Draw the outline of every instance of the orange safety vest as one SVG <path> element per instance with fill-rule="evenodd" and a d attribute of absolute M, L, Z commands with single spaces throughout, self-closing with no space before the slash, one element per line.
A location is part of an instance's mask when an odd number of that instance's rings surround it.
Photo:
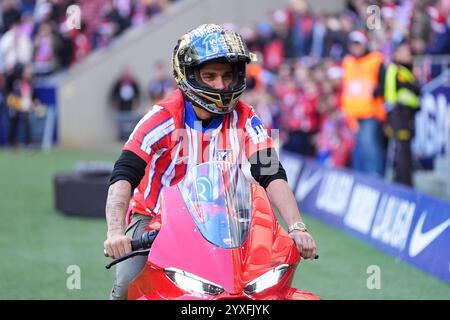
<path fill-rule="evenodd" d="M 264 84 L 262 80 L 263 74 L 263 69 L 261 65 L 260 64 L 252 63 L 247 66 L 246 74 L 247 72 L 247 77 L 252 77 L 254 78 L 256 82 L 255 87 L 257 89 L 264 87 Z"/>
<path fill-rule="evenodd" d="M 350 123 L 356 124 L 356 120 L 374 117 L 382 121 L 386 121 L 386 112 L 384 107 L 382 98 L 374 98 L 373 93 L 378 81 L 378 73 L 380 66 L 383 61 L 383 57 L 381 53 L 377 52 L 372 52 L 360 58 L 352 56 L 348 56 L 344 58 L 343 65 L 343 80 L 342 103 L 342 108 Z"/>

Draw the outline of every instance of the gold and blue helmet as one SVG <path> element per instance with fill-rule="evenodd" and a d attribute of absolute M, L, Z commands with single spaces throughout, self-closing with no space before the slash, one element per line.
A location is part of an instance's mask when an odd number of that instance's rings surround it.
<path fill-rule="evenodd" d="M 230 30 L 226 30 L 220 26 L 215 24 L 203 24 L 184 35 L 179 39 L 173 52 L 172 61 L 174 76 L 178 86 L 185 96 L 196 105 L 214 114 L 222 115 L 232 112 L 235 107 L 238 100 L 246 88 L 246 64 L 251 61 L 251 54 L 248 49 L 241 36 L 237 33 Z M 224 90 L 217 90 L 207 85 L 200 80 L 199 70 L 202 64 L 215 61 L 227 63 L 231 64 L 233 75 L 233 80 L 230 86 Z"/>

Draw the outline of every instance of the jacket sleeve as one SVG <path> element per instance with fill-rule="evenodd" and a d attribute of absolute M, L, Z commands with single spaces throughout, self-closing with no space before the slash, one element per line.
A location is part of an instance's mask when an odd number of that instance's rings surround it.
<path fill-rule="evenodd" d="M 171 133 L 175 131 L 175 125 L 173 117 L 162 107 L 155 105 L 138 123 L 125 144 L 123 150 L 132 152 L 148 163 L 154 153 L 158 153 L 170 148 L 171 142 Z"/>
<path fill-rule="evenodd" d="M 269 149 L 260 150 L 254 153 L 249 159 L 250 163 L 250 171 L 253 178 L 265 189 L 267 188 L 270 183 L 275 180 L 280 179 L 287 181 L 287 176 L 285 171 L 282 165 L 279 160 L 276 150 L 272 148 L 267 148 Z"/>

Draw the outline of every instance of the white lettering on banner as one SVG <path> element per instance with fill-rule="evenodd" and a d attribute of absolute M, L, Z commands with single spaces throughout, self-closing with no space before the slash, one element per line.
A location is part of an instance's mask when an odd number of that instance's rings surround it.
<path fill-rule="evenodd" d="M 288 180 L 288 183 L 292 190 L 295 190 L 295 187 L 296 179 L 302 167 L 302 161 L 296 158 L 290 156 L 284 155 L 281 160 L 284 169 L 285 169 Z"/>
<path fill-rule="evenodd" d="M 416 130 L 415 137 L 413 141 L 413 149 L 415 154 L 423 156 L 432 156 L 444 153 L 449 153 L 450 150 L 445 150 L 450 144 L 450 137 L 449 133 L 450 127 L 450 104 L 442 93 L 436 96 L 432 94 L 425 94 L 421 100 L 421 109 L 418 113 L 415 120 L 416 124 Z"/>
<path fill-rule="evenodd" d="M 393 196 L 383 195 L 383 196 L 378 207 L 373 227 L 371 233 L 372 238 L 376 239 L 399 250 L 403 250 L 405 247 L 415 210 L 415 203 Z"/>
<path fill-rule="evenodd" d="M 354 181 L 354 177 L 350 175 L 337 172 L 327 172 L 322 180 L 320 187 L 318 196 L 316 202 L 316 206 L 317 208 L 328 212 L 335 215 L 342 216 L 345 212 L 351 193 Z"/>
<path fill-rule="evenodd" d="M 375 189 L 365 185 L 356 184 L 353 190 L 350 202 L 349 209 L 346 215 L 344 220 L 344 224 L 364 234 L 368 234 L 370 230 L 371 225 L 374 215 L 375 215 L 378 202 L 380 196 L 380 192 Z"/>
<path fill-rule="evenodd" d="M 306 172 L 304 171 L 301 175 L 299 180 L 297 189 L 295 195 L 296 200 L 298 201 L 302 201 L 312 190 L 320 181 L 322 177 L 322 175 L 321 171 L 317 171 L 310 175 L 310 171 Z"/>

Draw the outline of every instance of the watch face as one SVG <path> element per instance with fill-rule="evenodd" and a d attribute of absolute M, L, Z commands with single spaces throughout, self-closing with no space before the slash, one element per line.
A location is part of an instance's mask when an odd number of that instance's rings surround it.
<path fill-rule="evenodd" d="M 288 231 L 290 232 L 296 230 L 303 231 L 303 232 L 307 231 L 306 225 L 304 223 L 300 222 L 298 222 L 294 223 L 294 224 L 290 226 Z"/>

